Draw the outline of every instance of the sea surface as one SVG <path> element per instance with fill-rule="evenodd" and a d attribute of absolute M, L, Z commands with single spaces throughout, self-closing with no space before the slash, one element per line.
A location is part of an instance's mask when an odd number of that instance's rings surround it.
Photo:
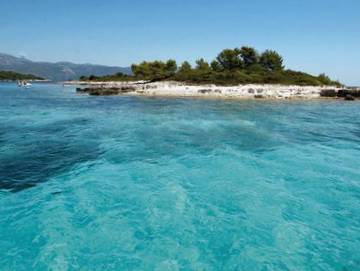
<path fill-rule="evenodd" d="M 29 89 L 18 88 L 15 84 L 3 83 L 0 87 L 0 270 L 247 270 L 332 270 L 347 271 L 360 270 L 360 102 L 333 101 L 278 101 L 252 100 L 242 101 L 137 97 L 94 97 L 76 94 L 74 87 L 46 84 L 38 84 Z"/>

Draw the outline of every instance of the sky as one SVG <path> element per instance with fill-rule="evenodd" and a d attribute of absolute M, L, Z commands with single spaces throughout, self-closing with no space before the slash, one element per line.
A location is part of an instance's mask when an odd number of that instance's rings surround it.
<path fill-rule="evenodd" d="M 171 58 L 181 62 L 185 60 L 192 62 L 201 57 L 211 61 L 222 49 L 240 47 L 244 45 L 256 47 L 260 52 L 269 48 L 278 51 L 284 58 L 284 63 L 287 68 L 308 72 L 316 75 L 323 72 L 348 85 L 360 85 L 360 0 L 203 0 L 53 0 L 0 0 L 0 52 L 16 55 L 21 55 L 35 61 L 71 61 L 77 63 L 89 63 L 119 66 L 127 66 L 144 60 L 167 59 Z"/>

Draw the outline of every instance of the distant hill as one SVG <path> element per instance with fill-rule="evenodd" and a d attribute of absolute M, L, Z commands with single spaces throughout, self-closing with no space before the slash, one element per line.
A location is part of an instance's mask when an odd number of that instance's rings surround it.
<path fill-rule="evenodd" d="M 36 76 L 35 76 L 31 74 L 23 74 L 11 71 L 1 71 L 0 69 L 0 81 L 5 80 L 42 80 L 43 78 Z"/>
<path fill-rule="evenodd" d="M 0 70 L 7 71 L 12 71 L 24 74 L 31 74 L 47 79 L 58 81 L 68 80 L 79 79 L 80 76 L 87 76 L 91 75 L 100 76 L 117 73 L 120 72 L 126 74 L 131 74 L 131 69 L 128 67 L 122 67 L 108 66 L 89 64 L 77 64 L 69 62 L 58 62 L 54 63 L 48 62 L 37 62 L 21 57 L 16 57 L 11 55 L 0 53 Z"/>

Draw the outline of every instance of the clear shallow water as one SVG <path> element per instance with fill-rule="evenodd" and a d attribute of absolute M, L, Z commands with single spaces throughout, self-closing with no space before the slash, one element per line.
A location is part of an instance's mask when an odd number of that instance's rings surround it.
<path fill-rule="evenodd" d="M 38 85 L 29 90 L 20 89 L 11 84 L 0 84 L 0 270 L 342 270 L 360 270 L 360 103 L 336 101 L 232 101 L 122 97 L 93 97 L 76 95 L 74 89 L 53 85 Z"/>

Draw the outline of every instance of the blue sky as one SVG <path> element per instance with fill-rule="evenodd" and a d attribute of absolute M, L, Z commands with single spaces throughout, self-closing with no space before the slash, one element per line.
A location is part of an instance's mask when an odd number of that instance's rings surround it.
<path fill-rule="evenodd" d="M 0 52 L 25 56 L 33 60 L 56 61 L 66 60 L 81 63 L 93 63 L 126 66 L 142 60 L 164 59 L 173 58 L 179 61 L 190 60 L 191 62 L 200 57 L 210 60 L 214 58 L 221 49 L 249 45 L 261 50 L 269 48 L 274 49 L 283 55 L 286 67 L 316 74 L 323 72 L 350 85 L 360 85 L 360 0 L 352 0 L 212 0 L 130 0 L 58 0 L 0 0 Z"/>

